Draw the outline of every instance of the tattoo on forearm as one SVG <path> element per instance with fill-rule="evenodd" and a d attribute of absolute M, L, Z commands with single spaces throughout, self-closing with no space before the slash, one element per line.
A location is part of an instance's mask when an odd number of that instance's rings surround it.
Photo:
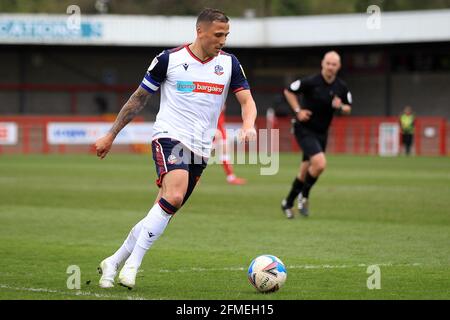
<path fill-rule="evenodd" d="M 134 119 L 134 118 L 143 108 L 149 99 L 150 95 L 137 91 L 132 94 L 132 95 L 126 103 L 122 108 L 117 117 L 112 127 L 109 132 L 115 136 L 130 122 Z"/>

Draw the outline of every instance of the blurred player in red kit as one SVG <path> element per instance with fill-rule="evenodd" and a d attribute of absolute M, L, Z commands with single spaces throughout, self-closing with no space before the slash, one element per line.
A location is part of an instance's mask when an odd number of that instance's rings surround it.
<path fill-rule="evenodd" d="M 232 165 L 230 161 L 230 156 L 228 150 L 228 144 L 225 125 L 226 124 L 225 113 L 226 106 L 224 106 L 218 120 L 217 130 L 214 141 L 216 146 L 216 151 L 217 153 L 220 147 L 223 148 L 219 152 L 219 156 L 226 175 L 226 179 L 229 184 L 236 185 L 242 185 L 246 184 L 246 180 L 238 177 L 234 174 L 234 170 Z"/>

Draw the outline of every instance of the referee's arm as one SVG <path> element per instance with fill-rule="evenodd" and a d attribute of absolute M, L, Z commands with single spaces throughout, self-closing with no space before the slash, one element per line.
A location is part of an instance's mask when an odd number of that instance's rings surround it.
<path fill-rule="evenodd" d="M 341 109 L 342 110 L 341 112 L 346 115 L 350 115 L 351 113 L 351 106 L 347 104 L 344 104 Z"/>
<path fill-rule="evenodd" d="M 295 113 L 298 120 L 303 122 L 304 121 L 308 121 L 312 113 L 310 110 L 302 110 L 296 94 L 292 92 L 287 89 L 284 89 L 284 95 L 293 112 Z"/>
<path fill-rule="evenodd" d="M 340 110 L 341 113 L 345 115 L 347 115 L 351 114 L 351 105 L 342 101 L 342 99 L 337 96 L 335 96 L 332 102 L 333 109 L 334 108 Z"/>

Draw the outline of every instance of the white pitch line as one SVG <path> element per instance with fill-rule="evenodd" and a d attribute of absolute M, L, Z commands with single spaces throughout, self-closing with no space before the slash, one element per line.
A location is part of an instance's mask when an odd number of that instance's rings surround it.
<path fill-rule="evenodd" d="M 362 267 L 368 267 L 374 265 L 381 267 L 417 267 L 421 265 L 420 263 L 401 264 L 385 263 L 378 264 L 374 263 L 375 264 L 369 264 L 347 265 L 312 265 L 292 266 L 288 266 L 287 269 L 341 269 Z"/>
<path fill-rule="evenodd" d="M 0 288 L 5 289 L 17 291 L 30 292 L 35 292 L 52 293 L 65 295 L 76 296 L 89 296 L 99 298 L 106 298 L 123 299 L 123 296 L 116 295 L 102 294 L 94 293 L 87 291 L 81 291 L 77 290 L 73 292 L 68 292 L 57 290 L 45 288 L 35 288 L 19 287 L 15 287 L 3 284 L 0 284 Z M 134 297 L 130 296 L 126 296 L 126 300 L 146 300 L 146 299 L 138 296 Z"/>
<path fill-rule="evenodd" d="M 289 265 L 285 268 L 290 269 L 343 269 L 363 267 L 367 267 L 372 265 L 376 265 L 382 267 L 417 267 L 422 265 L 419 263 L 399 264 L 387 263 L 383 263 L 379 264 L 373 263 L 375 264 L 368 264 L 346 265 L 293 265 Z M 198 272 L 204 272 L 227 271 L 245 271 L 249 268 L 239 267 L 235 267 L 213 268 L 193 267 L 186 269 L 160 269 L 159 272 L 162 273 L 175 273 Z"/>
<path fill-rule="evenodd" d="M 88 291 L 79 291 L 69 292 L 45 288 L 38 288 L 16 287 L 3 284 L 0 284 L 0 288 L 18 291 L 31 292 L 36 292 L 53 293 L 74 296 L 89 296 L 97 298 L 106 298 L 123 299 L 123 296 L 115 295 L 93 293 Z M 385 263 L 377 264 L 372 264 L 342 265 L 291 265 L 287 266 L 287 269 L 338 269 L 359 268 L 375 265 L 382 267 L 417 267 L 423 265 L 419 263 L 411 263 L 401 264 Z M 160 269 L 159 273 L 174 273 L 197 272 L 231 271 L 246 271 L 248 268 L 240 267 L 208 268 L 198 267 L 191 267 L 193 268 L 172 270 L 166 269 Z M 131 300 L 146 300 L 145 298 L 137 296 L 134 297 L 130 296 L 126 296 L 126 299 Z M 139 272 L 143 272 L 145 270 L 139 270 Z"/>

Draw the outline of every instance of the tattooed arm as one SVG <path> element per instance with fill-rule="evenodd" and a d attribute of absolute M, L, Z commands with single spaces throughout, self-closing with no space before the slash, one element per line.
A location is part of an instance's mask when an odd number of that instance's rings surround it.
<path fill-rule="evenodd" d="M 96 150 L 97 156 L 103 159 L 107 154 L 110 150 L 113 142 L 115 138 L 119 133 L 128 123 L 132 121 L 135 116 L 141 111 L 151 96 L 147 91 L 140 87 L 131 95 L 131 96 L 122 108 L 117 117 L 112 127 L 106 135 L 98 139 L 95 143 Z"/>

